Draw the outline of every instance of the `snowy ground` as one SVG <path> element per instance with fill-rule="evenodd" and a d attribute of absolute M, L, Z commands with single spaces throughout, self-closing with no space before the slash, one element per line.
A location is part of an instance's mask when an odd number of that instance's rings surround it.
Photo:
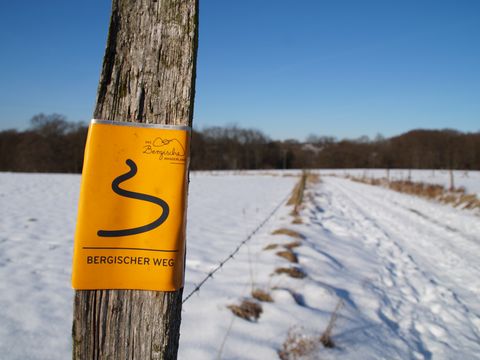
<path fill-rule="evenodd" d="M 327 350 L 319 344 L 307 358 L 386 359 L 480 359 L 480 261 L 480 218 L 463 211 L 378 187 L 361 184 L 338 178 L 324 176 L 321 183 L 309 185 L 305 206 L 301 211 L 302 224 L 292 224 L 291 208 L 282 204 L 273 216 L 220 271 L 184 304 L 179 359 L 275 359 L 290 329 L 309 339 L 317 339 L 326 327 L 332 311 L 340 299 L 344 302 L 332 334 L 337 348 Z M 68 359 L 70 355 L 71 303 L 70 274 L 73 230 L 80 177 L 72 175 L 31 175 L 2 173 L 0 180 L 0 359 Z M 289 194 L 297 178 L 249 174 L 193 173 L 191 181 L 189 204 L 188 247 L 185 295 L 189 294 L 199 282 L 265 219 Z M 293 239 L 286 235 L 271 235 L 277 228 L 291 228 L 302 235 L 301 246 L 294 249 L 299 259 L 298 266 L 308 275 L 303 279 L 293 279 L 283 275 L 273 275 L 275 268 L 291 266 L 286 260 L 275 255 L 277 249 L 263 250 L 267 244 L 289 244 Z M 256 323 L 234 317 L 227 307 L 249 297 L 252 285 L 271 292 L 274 303 L 262 303 L 263 313 Z"/>
<path fill-rule="evenodd" d="M 386 169 L 338 169 L 330 170 L 326 169 L 319 172 L 323 174 L 336 174 L 342 176 L 349 175 L 357 177 L 378 178 L 385 178 L 389 176 L 391 180 L 405 180 L 409 179 L 414 182 L 420 182 L 441 185 L 447 188 L 450 187 L 450 172 L 447 170 L 418 170 L 398 169 L 391 169 L 388 174 Z M 466 192 L 472 194 L 477 194 L 480 198 L 480 171 L 453 170 L 454 187 L 465 187 Z"/>
<path fill-rule="evenodd" d="M 450 185 L 450 170 L 420 170 L 398 169 L 322 169 L 314 171 L 323 176 L 339 176 L 344 177 L 349 176 L 371 178 L 387 178 L 387 175 L 392 180 L 404 181 L 409 179 L 414 182 L 441 185 L 449 189 Z M 462 187 L 470 194 L 476 194 L 480 198 L 480 171 L 458 170 L 453 171 L 454 186 L 458 188 Z M 298 170 L 278 170 L 258 171 L 242 170 L 240 171 L 206 171 L 201 173 L 212 175 L 229 174 L 233 175 L 248 174 L 285 174 L 294 175 L 298 174 Z"/>

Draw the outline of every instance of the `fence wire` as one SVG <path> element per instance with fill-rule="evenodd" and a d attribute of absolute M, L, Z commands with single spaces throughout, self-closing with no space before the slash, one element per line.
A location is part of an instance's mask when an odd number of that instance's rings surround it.
<path fill-rule="evenodd" d="M 287 195 L 268 215 L 244 240 L 242 240 L 234 250 L 210 272 L 209 272 L 201 282 L 197 284 L 195 288 L 183 299 L 182 304 L 183 304 L 194 294 L 199 291 L 202 287 L 209 279 L 214 277 L 212 276 L 218 271 L 229 261 L 234 258 L 234 255 L 239 251 L 242 246 L 246 243 L 266 224 L 284 203 L 286 202 L 290 195 L 289 192 Z"/>

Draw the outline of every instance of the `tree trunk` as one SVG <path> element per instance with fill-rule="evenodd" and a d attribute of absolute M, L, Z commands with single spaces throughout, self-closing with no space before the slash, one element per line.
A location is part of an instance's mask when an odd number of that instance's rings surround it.
<path fill-rule="evenodd" d="M 95 119 L 161 124 L 192 125 L 197 45 L 198 41 L 198 0 L 113 0 L 109 32 L 94 114 Z M 182 289 L 171 292 L 132 290 L 80 290 L 75 292 L 73 324 L 73 359 L 82 360 L 105 359 L 174 359 L 177 355 L 181 317 Z"/>

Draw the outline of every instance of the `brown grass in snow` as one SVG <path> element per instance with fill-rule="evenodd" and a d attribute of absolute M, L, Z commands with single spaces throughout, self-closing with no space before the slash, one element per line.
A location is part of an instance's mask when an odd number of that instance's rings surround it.
<path fill-rule="evenodd" d="M 270 250 L 275 249 L 280 245 L 275 244 L 271 243 L 273 244 L 269 244 L 262 249 L 264 250 Z"/>
<path fill-rule="evenodd" d="M 261 289 L 257 289 L 259 288 L 255 289 L 254 289 L 251 294 L 253 298 L 259 301 L 264 302 L 273 302 L 273 299 L 269 293 Z"/>
<path fill-rule="evenodd" d="M 285 259 L 292 263 L 298 263 L 298 259 L 296 255 L 293 251 L 289 249 L 287 249 L 280 251 L 276 252 L 276 255 Z"/>
<path fill-rule="evenodd" d="M 275 274 L 285 274 L 293 278 L 302 279 L 306 277 L 306 273 L 301 269 L 297 267 L 290 267 L 286 268 L 282 267 L 281 268 L 277 268 L 275 271 Z"/>
<path fill-rule="evenodd" d="M 343 301 L 340 299 L 337 304 L 333 312 L 332 313 L 328 324 L 327 327 L 323 333 L 320 338 L 320 342 L 327 348 L 334 348 L 335 344 L 332 338 L 332 332 L 335 325 L 336 321 L 337 320 L 339 311 L 343 305 Z"/>
<path fill-rule="evenodd" d="M 292 219 L 292 224 L 303 224 L 303 220 L 298 216 L 295 216 L 293 220 Z"/>
<path fill-rule="evenodd" d="M 303 329 L 299 328 L 291 328 L 288 333 L 287 337 L 283 343 L 282 348 L 278 351 L 278 355 L 281 360 L 298 360 L 303 358 L 308 355 L 312 354 L 318 346 L 318 342 L 315 337 L 309 336 L 304 333 Z"/>
<path fill-rule="evenodd" d="M 382 186 L 398 192 L 405 193 L 441 202 L 442 203 L 449 204 L 455 207 L 467 209 L 480 209 L 480 199 L 474 194 L 467 194 L 464 188 L 458 188 L 448 189 L 443 186 L 436 184 L 430 184 L 421 182 L 403 181 L 388 181 L 385 179 L 377 179 L 361 177 L 347 177 L 354 181 L 377 186 Z"/>
<path fill-rule="evenodd" d="M 257 321 L 260 316 L 263 310 L 261 305 L 251 300 L 243 300 L 240 305 L 230 305 L 226 307 L 231 310 L 233 314 L 248 321 Z"/>
<path fill-rule="evenodd" d="M 281 228 L 272 232 L 272 235 L 286 235 L 295 238 L 302 239 L 303 237 L 299 232 L 289 229 L 285 228 Z"/>
<path fill-rule="evenodd" d="M 295 241 L 288 243 L 282 246 L 288 249 L 292 249 L 300 246 L 303 244 L 299 241 Z"/>

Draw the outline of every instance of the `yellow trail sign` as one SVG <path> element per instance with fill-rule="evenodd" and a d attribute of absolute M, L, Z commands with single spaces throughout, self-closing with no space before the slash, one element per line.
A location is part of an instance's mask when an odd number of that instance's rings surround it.
<path fill-rule="evenodd" d="M 127 123 L 93 120 L 89 128 L 82 177 L 73 259 L 72 286 L 76 289 L 132 289 L 166 291 L 177 290 L 183 286 L 184 275 L 186 197 L 189 139 L 189 127 Z"/>

